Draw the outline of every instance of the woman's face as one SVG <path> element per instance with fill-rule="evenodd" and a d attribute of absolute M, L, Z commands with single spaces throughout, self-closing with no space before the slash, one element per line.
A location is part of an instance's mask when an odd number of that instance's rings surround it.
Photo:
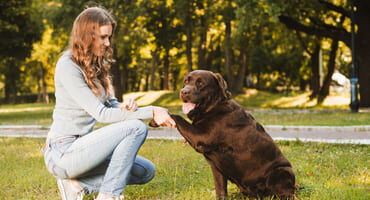
<path fill-rule="evenodd" d="M 101 25 L 97 32 L 97 37 L 95 37 L 93 44 L 93 53 L 97 56 L 103 56 L 106 50 L 110 45 L 110 39 L 112 35 L 112 25 L 108 24 L 108 25 Z"/>

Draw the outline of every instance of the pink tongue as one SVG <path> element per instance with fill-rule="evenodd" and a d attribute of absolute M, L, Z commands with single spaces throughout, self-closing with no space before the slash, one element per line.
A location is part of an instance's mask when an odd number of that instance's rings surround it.
<path fill-rule="evenodd" d="M 184 114 L 188 114 L 189 112 L 195 108 L 196 104 L 192 103 L 184 103 L 182 107 L 182 110 Z"/>

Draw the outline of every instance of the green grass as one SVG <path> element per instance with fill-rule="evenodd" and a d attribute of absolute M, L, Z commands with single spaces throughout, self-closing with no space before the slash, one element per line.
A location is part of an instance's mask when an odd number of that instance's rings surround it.
<path fill-rule="evenodd" d="M 370 199 L 369 149 L 369 145 L 340 145 L 313 143 L 298 142 L 279 142 L 278 144 L 284 154 L 291 162 L 296 175 L 296 181 L 302 188 L 297 193 L 298 199 L 317 200 L 347 199 L 356 200 L 365 200 Z M 188 144 L 184 144 L 180 141 L 164 140 L 147 140 L 140 150 L 139 154 L 151 160 L 156 165 L 156 176 L 150 183 L 138 186 L 130 185 L 125 190 L 125 199 L 179 199 L 215 199 L 213 179 L 209 166 L 201 154 L 196 153 Z M 53 200 L 60 199 L 57 189 L 56 180 L 47 171 L 44 165 L 42 154 L 40 150 L 45 139 L 19 138 L 8 138 L 0 137 L 0 200 L 9 200 L 34 199 Z M 239 193 L 235 185 L 228 183 L 229 199 L 244 199 Z M 86 199 L 93 199 L 91 194 Z"/>
<path fill-rule="evenodd" d="M 6 105 L 0 105 L 0 125 L 38 125 L 49 126 L 52 122 L 52 112 L 54 108 L 54 104 L 47 104 L 36 103 L 32 104 L 28 104 Z"/>
<path fill-rule="evenodd" d="M 366 125 L 370 125 L 370 113 L 354 113 L 349 111 L 341 110 L 331 111 L 322 111 L 317 113 L 313 112 L 309 113 L 274 113 L 276 114 L 270 113 L 251 113 L 261 124 L 266 125 L 304 125 L 309 126 L 307 125 L 314 126 L 343 126 Z"/>
<path fill-rule="evenodd" d="M 309 125 L 318 126 L 322 125 L 331 126 L 370 125 L 370 112 L 351 113 L 348 106 L 345 102 L 347 97 L 344 95 L 334 94 L 327 99 L 334 99 L 335 102 L 344 102 L 344 104 L 337 104 L 317 106 L 313 106 L 312 102 L 307 99 L 308 93 L 293 93 L 286 95 L 279 93 L 271 93 L 262 91 L 248 90 L 243 94 L 238 95 L 233 98 L 243 106 L 250 111 L 253 116 L 261 123 L 265 125 Z M 35 125 L 50 126 L 52 122 L 52 111 L 55 104 L 20 104 L 16 105 L 0 105 L 0 125 Z M 162 91 L 151 91 L 147 92 L 142 92 L 130 93 L 124 96 L 133 97 L 140 106 L 151 105 L 162 106 L 168 108 L 171 113 L 179 114 L 185 117 L 181 111 L 181 107 L 182 103 L 178 96 L 178 92 Z M 98 128 L 104 125 L 98 124 Z"/>

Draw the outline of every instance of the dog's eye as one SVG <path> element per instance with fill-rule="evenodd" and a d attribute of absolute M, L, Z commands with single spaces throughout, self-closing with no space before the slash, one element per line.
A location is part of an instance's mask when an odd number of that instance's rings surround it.
<path fill-rule="evenodd" d="M 204 85 L 204 84 L 199 78 L 196 82 L 196 86 L 199 87 L 203 87 Z"/>

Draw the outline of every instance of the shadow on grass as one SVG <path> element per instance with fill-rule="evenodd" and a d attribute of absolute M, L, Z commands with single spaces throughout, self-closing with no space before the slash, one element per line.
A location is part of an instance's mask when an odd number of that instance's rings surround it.
<path fill-rule="evenodd" d="M 240 104 L 244 107 L 267 107 L 263 105 L 271 105 L 272 102 L 277 100 L 281 98 L 282 96 L 281 94 L 277 93 L 272 93 L 263 91 L 251 90 L 246 90 L 246 91 L 244 94 L 234 95 L 233 96 L 234 99 Z"/>
<path fill-rule="evenodd" d="M 135 101 L 140 101 L 140 99 L 145 98 L 145 94 L 140 94 L 142 95 L 138 95 L 135 99 Z"/>
<path fill-rule="evenodd" d="M 241 105 L 246 108 L 285 109 L 314 109 L 321 108 L 325 109 L 330 108 L 348 108 L 347 104 L 339 103 L 348 98 L 343 94 L 331 94 L 336 97 L 334 100 L 327 101 L 329 102 L 324 105 L 317 105 L 315 100 L 309 99 L 309 92 L 305 92 L 293 91 L 288 94 L 283 92 L 274 92 L 264 91 L 253 89 L 245 89 L 243 93 L 239 94 L 233 94 L 233 99 Z M 182 102 L 179 97 L 179 90 L 175 91 L 158 91 L 138 92 L 134 92 L 126 94 L 130 96 L 136 100 L 140 106 L 153 105 L 167 107 L 177 106 L 181 106 Z M 327 97 L 331 99 L 331 96 Z"/>
<path fill-rule="evenodd" d="M 157 99 L 153 102 L 153 105 L 170 106 L 179 106 L 183 103 L 182 102 L 179 97 L 179 91 L 173 91 L 175 92 L 167 93 L 166 93 L 162 95 Z"/>
<path fill-rule="evenodd" d="M 51 124 L 53 111 L 51 110 L 39 110 L 37 111 L 32 111 L 16 112 L 4 113 L 0 113 L 0 125 L 10 125 L 8 124 L 17 125 L 49 125 Z"/>

